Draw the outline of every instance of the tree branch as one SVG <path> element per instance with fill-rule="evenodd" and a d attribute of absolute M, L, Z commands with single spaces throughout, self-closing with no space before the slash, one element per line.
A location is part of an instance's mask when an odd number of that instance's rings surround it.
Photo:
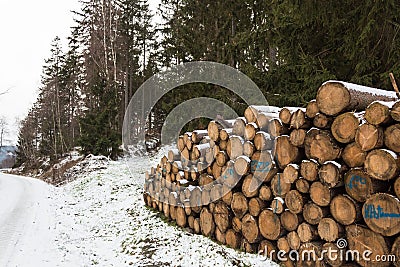
<path fill-rule="evenodd" d="M 395 78 L 393 74 L 394 73 L 390 73 L 389 75 L 391 80 L 392 85 L 396 93 L 398 98 L 400 99 L 400 94 Z"/>

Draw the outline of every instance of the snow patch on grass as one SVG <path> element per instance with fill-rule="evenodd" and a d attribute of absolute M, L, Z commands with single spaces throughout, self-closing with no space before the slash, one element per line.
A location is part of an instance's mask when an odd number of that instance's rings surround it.
<path fill-rule="evenodd" d="M 155 156 L 124 159 L 116 162 L 93 159 L 89 159 L 91 166 L 95 171 L 88 173 L 82 170 L 80 178 L 60 188 L 53 200 L 57 203 L 56 219 L 57 248 L 63 253 L 59 263 L 71 266 L 208 266 L 278 266 L 255 255 L 245 254 L 217 244 L 208 238 L 187 232 L 162 219 L 158 214 L 145 207 L 143 201 L 143 188 L 144 174 L 151 166 L 155 166 L 163 154 L 164 156 L 170 147 L 165 147 Z M 98 164 L 102 168 L 95 168 Z"/>

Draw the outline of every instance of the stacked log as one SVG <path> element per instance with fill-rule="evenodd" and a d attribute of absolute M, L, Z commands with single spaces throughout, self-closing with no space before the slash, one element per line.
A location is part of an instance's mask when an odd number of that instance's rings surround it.
<path fill-rule="evenodd" d="M 328 81 L 319 88 L 316 99 L 307 104 L 307 108 L 260 106 L 249 106 L 242 117 L 231 120 L 210 122 L 207 130 L 199 130 L 179 136 L 176 149 L 171 150 L 156 167 L 146 174 L 144 200 L 146 205 L 163 213 L 165 217 L 197 234 L 208 236 L 230 247 L 253 253 L 275 249 L 288 253 L 292 250 L 299 252 L 311 250 L 322 255 L 323 249 L 358 249 L 362 254 L 367 248 L 375 255 L 399 254 L 400 240 L 400 130 L 399 118 L 400 101 L 396 100 L 395 93 L 337 81 Z M 354 266 L 389 266 L 390 263 L 373 263 L 358 258 L 355 263 L 346 263 L 347 258 L 333 259 L 325 256 L 311 261 L 300 258 L 297 262 L 287 261 L 286 266 L 341 266 L 347 264 Z M 350 246 L 344 247 L 336 242 L 345 238 Z"/>

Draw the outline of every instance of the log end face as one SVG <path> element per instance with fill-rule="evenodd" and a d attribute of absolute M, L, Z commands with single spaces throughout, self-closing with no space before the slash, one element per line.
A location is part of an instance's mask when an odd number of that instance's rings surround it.
<path fill-rule="evenodd" d="M 385 236 L 392 236 L 398 234 L 400 231 L 400 201 L 391 195 L 383 193 L 379 193 L 374 195 L 367 199 L 363 206 L 362 212 L 364 220 L 370 229 L 377 233 L 381 234 Z"/>
<path fill-rule="evenodd" d="M 320 87 L 318 91 L 316 99 L 319 110 L 323 113 L 327 115 L 337 115 L 342 111 L 346 109 L 346 108 L 350 103 L 350 95 L 348 91 L 342 83 L 334 82 L 328 82 Z"/>

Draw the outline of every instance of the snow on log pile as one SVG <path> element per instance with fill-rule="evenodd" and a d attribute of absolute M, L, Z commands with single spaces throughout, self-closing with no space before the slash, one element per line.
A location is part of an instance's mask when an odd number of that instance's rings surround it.
<path fill-rule="evenodd" d="M 400 156 L 400 102 L 392 92 L 336 81 L 328 81 L 319 88 L 316 99 L 310 102 L 306 109 L 251 106 L 245 111 L 245 116 L 234 120 L 210 122 L 207 131 L 199 130 L 179 137 L 177 148 L 172 150 L 146 176 L 144 199 L 146 205 L 159 211 L 182 227 L 190 228 L 195 234 L 203 234 L 231 247 L 253 253 L 263 250 L 298 251 L 313 250 L 318 256 L 325 248 L 371 250 L 372 256 L 393 253 L 400 259 Z M 284 261 L 285 266 L 341 266 L 345 264 L 342 258 L 331 259 L 324 255 L 323 260 L 300 259 L 296 262 L 290 260 Z M 348 247 L 338 247 L 337 240 L 347 239 Z M 356 263 L 362 266 L 373 266 L 361 258 Z M 389 266 L 391 262 L 380 262 L 380 266 Z M 208 203 L 201 206 L 195 203 Z M 399 260 L 394 265 L 400 266 Z M 205 186 L 212 183 L 212 187 Z"/>

